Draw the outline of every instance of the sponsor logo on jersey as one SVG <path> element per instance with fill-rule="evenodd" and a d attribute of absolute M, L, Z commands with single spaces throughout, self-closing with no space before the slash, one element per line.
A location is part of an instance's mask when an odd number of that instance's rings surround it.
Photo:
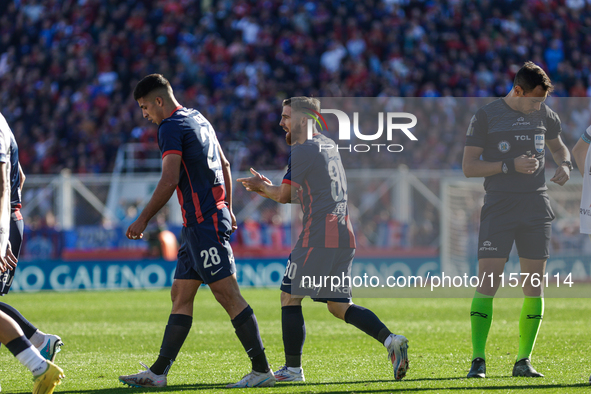
<path fill-rule="evenodd" d="M 518 126 L 531 125 L 531 122 L 525 122 L 525 121 L 524 117 L 519 117 L 516 121 L 516 122 L 512 124 L 512 127 Z"/>
<path fill-rule="evenodd" d="M 500 152 L 505 153 L 509 151 L 511 147 L 510 143 L 507 141 L 502 141 L 498 143 L 498 148 Z"/>
<path fill-rule="evenodd" d="M 544 134 L 536 134 L 534 135 L 535 147 L 537 152 L 540 153 L 544 152 L 545 141 L 545 137 Z"/>

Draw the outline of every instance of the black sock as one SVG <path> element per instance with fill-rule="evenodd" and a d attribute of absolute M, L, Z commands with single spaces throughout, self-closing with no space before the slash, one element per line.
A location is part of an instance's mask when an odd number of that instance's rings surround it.
<path fill-rule="evenodd" d="M 26 336 L 29 340 L 38 329 L 25 318 L 14 308 L 6 303 L 0 302 L 0 311 L 4 312 L 14 320 L 21 328 Z"/>
<path fill-rule="evenodd" d="M 22 352 L 32 346 L 30 342 L 25 336 L 21 336 L 5 344 L 8 349 L 15 357 Z"/>
<path fill-rule="evenodd" d="M 153 373 L 157 375 L 167 374 L 178 354 L 184 342 L 190 331 L 192 324 L 192 316 L 181 314 L 171 314 L 168 321 L 165 331 L 164 336 L 160 350 L 160 354 L 157 360 L 150 368 Z"/>
<path fill-rule="evenodd" d="M 301 361 L 306 334 L 305 324 L 301 305 L 296 306 L 286 306 L 282 307 L 282 326 L 283 340 L 286 362 L 286 366 L 289 367 L 296 368 L 301 367 Z"/>
<path fill-rule="evenodd" d="M 352 304 L 347 310 L 345 314 L 345 322 L 351 324 L 377 340 L 382 344 L 391 333 L 390 331 L 371 310 Z"/>
<path fill-rule="evenodd" d="M 251 307 L 247 306 L 243 311 L 232 320 L 236 335 L 242 344 L 252 362 L 252 369 L 257 372 L 268 372 L 270 368 L 267 361 L 262 341 L 260 337 L 257 320 Z"/>

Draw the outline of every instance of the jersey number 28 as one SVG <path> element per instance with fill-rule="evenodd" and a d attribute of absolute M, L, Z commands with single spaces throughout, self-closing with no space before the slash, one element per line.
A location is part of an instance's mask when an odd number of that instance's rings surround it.
<path fill-rule="evenodd" d="M 217 139 L 215 135 L 213 130 L 207 125 L 202 125 L 200 129 L 201 139 L 204 143 L 208 142 L 208 148 L 207 159 L 208 167 L 211 169 L 220 168 L 220 162 L 218 159 Z"/>

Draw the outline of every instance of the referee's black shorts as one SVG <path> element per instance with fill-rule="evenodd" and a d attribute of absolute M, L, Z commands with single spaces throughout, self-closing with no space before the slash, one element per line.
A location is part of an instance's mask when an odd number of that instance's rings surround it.
<path fill-rule="evenodd" d="M 481 212 L 481 218 L 478 248 L 478 258 L 508 258 L 514 242 L 515 242 L 519 257 L 530 259 L 547 259 L 549 255 L 549 248 L 551 233 L 551 223 L 555 216 L 550 205 L 549 198 L 546 191 L 527 193 L 506 193 L 494 192 L 486 194 Z"/>

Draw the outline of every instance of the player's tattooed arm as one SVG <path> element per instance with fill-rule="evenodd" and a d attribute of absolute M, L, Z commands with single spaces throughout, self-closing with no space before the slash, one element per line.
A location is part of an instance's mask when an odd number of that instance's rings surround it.
<path fill-rule="evenodd" d="M 161 178 L 149 202 L 136 220 L 128 228 L 126 235 L 129 239 L 141 239 L 149 221 L 168 201 L 174 192 L 178 184 L 180 177 L 181 156 L 177 154 L 169 154 L 163 158 L 162 173 Z"/>

